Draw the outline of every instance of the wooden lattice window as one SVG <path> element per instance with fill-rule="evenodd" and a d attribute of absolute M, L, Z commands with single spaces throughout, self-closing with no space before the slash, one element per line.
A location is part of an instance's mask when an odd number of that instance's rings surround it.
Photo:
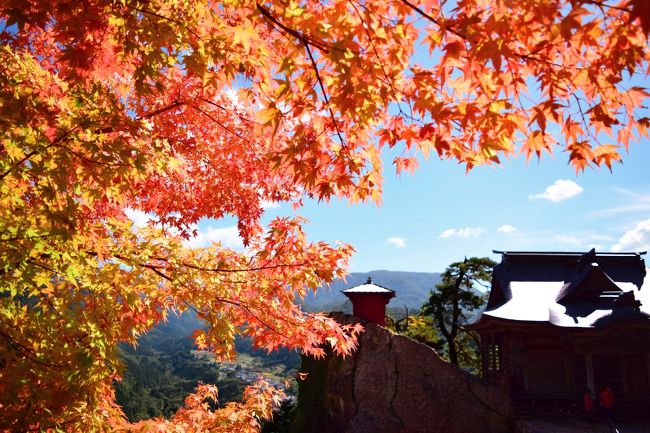
<path fill-rule="evenodd" d="M 502 371 L 502 363 L 501 346 L 498 344 L 489 344 L 485 346 L 485 356 L 486 368 L 489 373 L 496 373 Z"/>

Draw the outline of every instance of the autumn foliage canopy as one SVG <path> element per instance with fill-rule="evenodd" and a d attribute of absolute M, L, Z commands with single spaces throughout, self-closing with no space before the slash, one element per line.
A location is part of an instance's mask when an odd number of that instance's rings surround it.
<path fill-rule="evenodd" d="M 589 166 L 612 166 L 631 143 L 648 134 L 647 94 L 649 10 L 645 0 L 461 0 L 453 2 L 402 0 L 261 1 L 151 0 L 1 0 L 0 5 L 0 135 L 0 430 L 129 431 L 253 431 L 277 402 L 279 394 L 262 383 L 248 389 L 243 402 L 211 410 L 205 398 L 217 398 L 215 387 L 202 384 L 173 419 L 128 424 L 114 400 L 112 382 L 120 377 L 117 343 L 131 343 L 169 315 L 193 308 L 210 326 L 195 334 L 196 345 L 231 359 L 235 334 L 251 335 L 257 346 L 271 350 L 282 345 L 318 356 L 326 343 L 343 355 L 354 349 L 358 328 L 341 326 L 321 314 L 305 314 L 295 304 L 305 293 L 343 275 L 352 247 L 307 241 L 300 219 L 277 218 L 264 228 L 260 222 L 265 202 L 284 202 L 299 208 L 304 197 L 381 201 L 382 149 L 397 148 L 396 170 L 414 170 L 419 157 L 432 154 L 473 167 L 516 154 L 533 156 L 562 151 L 579 172 Z M 204 249 L 187 246 L 200 219 L 234 217 L 247 249 L 241 252 L 216 244 Z M 147 227 L 134 227 L 127 210 L 145 211 L 153 220 Z"/>

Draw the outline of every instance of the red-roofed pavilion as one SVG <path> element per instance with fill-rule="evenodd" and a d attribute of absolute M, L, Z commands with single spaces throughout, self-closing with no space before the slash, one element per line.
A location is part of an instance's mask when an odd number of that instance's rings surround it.
<path fill-rule="evenodd" d="M 342 291 L 350 300 L 353 306 L 353 315 L 368 322 L 372 322 L 384 327 L 386 323 L 385 308 L 391 298 L 395 297 L 395 291 L 383 287 L 373 283 L 371 278 L 369 277 L 366 283 L 361 285 L 350 288 L 346 290 Z"/>

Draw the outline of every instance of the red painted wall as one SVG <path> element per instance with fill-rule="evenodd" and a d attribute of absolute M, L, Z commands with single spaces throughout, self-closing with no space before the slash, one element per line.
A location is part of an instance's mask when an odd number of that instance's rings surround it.
<path fill-rule="evenodd" d="M 369 322 L 374 322 L 384 327 L 386 323 L 385 318 L 385 307 L 389 300 L 389 298 L 382 294 L 358 294 L 350 296 L 353 306 L 353 315 Z"/>

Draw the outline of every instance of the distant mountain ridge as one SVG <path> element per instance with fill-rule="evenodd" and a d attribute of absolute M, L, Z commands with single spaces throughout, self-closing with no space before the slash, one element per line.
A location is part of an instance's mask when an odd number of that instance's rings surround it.
<path fill-rule="evenodd" d="M 305 309 L 311 311 L 345 311 L 349 309 L 348 300 L 340 291 L 359 285 L 365 284 L 370 277 L 375 284 L 396 291 L 396 297 L 392 299 L 388 305 L 390 309 L 402 309 L 406 307 L 411 311 L 416 312 L 428 299 L 429 293 L 440 280 L 441 273 L 412 272 L 400 271 L 375 270 L 368 272 L 354 272 L 349 274 L 345 280 L 335 280 L 329 288 L 325 287 L 318 290 L 316 294 L 310 293 L 304 300 Z"/>

